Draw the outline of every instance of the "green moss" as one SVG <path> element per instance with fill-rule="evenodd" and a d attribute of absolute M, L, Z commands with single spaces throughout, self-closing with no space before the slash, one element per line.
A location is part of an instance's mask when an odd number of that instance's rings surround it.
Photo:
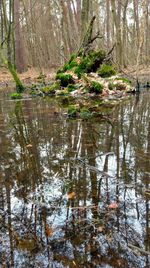
<path fill-rule="evenodd" d="M 116 80 L 120 80 L 125 83 L 131 84 L 133 82 L 127 78 L 122 77 L 118 77 L 117 79 L 116 77 Z"/>
<path fill-rule="evenodd" d="M 101 51 L 90 51 L 90 53 L 88 55 L 84 56 L 82 55 L 80 58 L 80 63 L 78 63 L 77 59 L 77 55 L 75 54 L 72 55 L 70 59 L 62 68 L 57 71 L 57 75 L 60 75 L 69 70 L 73 70 L 76 75 L 77 73 L 78 78 L 80 79 L 83 73 L 85 73 L 96 72 L 97 70 L 100 66 L 105 58 L 106 54 L 104 51 L 100 50 Z"/>
<path fill-rule="evenodd" d="M 36 97 L 37 96 L 37 92 L 35 90 L 31 90 L 29 94 L 33 97 Z"/>
<path fill-rule="evenodd" d="M 64 72 L 63 68 L 61 68 L 57 70 L 56 75 L 59 74 L 63 73 Z"/>
<path fill-rule="evenodd" d="M 90 60 L 90 62 L 87 67 L 87 71 L 90 72 L 96 72 L 98 68 L 99 68 L 106 56 L 106 53 L 102 50 L 98 51 L 91 51 L 88 56 Z"/>
<path fill-rule="evenodd" d="M 80 79 L 83 73 L 87 73 L 87 67 L 90 63 L 90 59 L 87 57 L 83 59 L 82 58 L 80 64 L 74 69 L 74 73 L 77 74 L 78 78 Z"/>
<path fill-rule="evenodd" d="M 98 82 L 94 81 L 92 81 L 90 86 L 89 91 L 91 93 L 101 94 L 103 89 L 103 85 Z"/>
<path fill-rule="evenodd" d="M 69 63 L 69 62 L 65 64 L 63 68 L 61 69 L 60 73 L 61 73 L 71 70 L 78 65 L 78 64 L 75 59 L 73 60 Z"/>
<path fill-rule="evenodd" d="M 72 55 L 69 61 L 61 68 L 57 71 L 57 74 L 63 73 L 69 70 L 71 70 L 75 67 L 79 65 L 78 64 L 76 60 L 76 56 L 77 58 L 76 54 L 72 54 Z"/>
<path fill-rule="evenodd" d="M 81 109 L 80 112 L 80 117 L 83 119 L 87 119 L 91 117 L 92 115 L 88 108 L 85 108 L 85 107 Z"/>
<path fill-rule="evenodd" d="M 70 84 L 74 84 L 74 82 L 73 78 L 71 74 L 60 73 L 56 75 L 56 80 L 60 80 L 60 84 L 62 87 L 66 87 Z"/>
<path fill-rule="evenodd" d="M 57 89 L 58 91 L 60 88 L 60 84 L 57 82 L 52 85 L 46 86 L 41 88 L 41 90 L 44 94 L 51 95 L 55 94 Z"/>
<path fill-rule="evenodd" d="M 68 63 L 70 63 L 77 58 L 77 55 L 76 54 L 72 54 Z"/>
<path fill-rule="evenodd" d="M 8 60 L 7 65 L 7 66 L 10 72 L 13 77 L 14 80 L 16 84 L 16 89 L 17 93 L 22 93 L 25 89 L 25 88 L 18 75 L 13 64 L 11 64 Z"/>
<path fill-rule="evenodd" d="M 11 96 L 11 99 L 22 99 L 22 94 L 20 93 L 14 92 L 16 93 L 13 93 L 9 96 Z"/>
<path fill-rule="evenodd" d="M 73 118 L 77 117 L 78 111 L 75 105 L 70 105 L 68 108 L 68 116 L 72 118 Z"/>
<path fill-rule="evenodd" d="M 77 89 L 76 85 L 73 84 L 69 84 L 67 88 L 68 92 L 71 92 Z"/>
<path fill-rule="evenodd" d="M 109 90 L 113 90 L 115 87 L 114 83 L 113 82 L 109 82 L 108 86 Z"/>
<path fill-rule="evenodd" d="M 116 74 L 116 71 L 113 66 L 105 64 L 103 64 L 98 71 L 99 76 L 103 77 L 104 78 L 112 76 Z"/>
<path fill-rule="evenodd" d="M 66 87 L 65 89 L 63 89 L 59 91 L 58 91 L 57 95 L 60 96 L 68 96 L 69 94 L 68 90 L 67 89 Z"/>
<path fill-rule="evenodd" d="M 78 65 L 74 70 L 75 74 L 77 74 L 79 79 L 80 79 L 83 73 L 85 73 L 96 72 L 98 68 L 99 68 L 103 61 L 106 55 L 104 51 L 100 51 L 94 52 L 96 51 L 91 51 L 87 56 L 83 57 L 81 57 L 81 61 Z"/>
<path fill-rule="evenodd" d="M 37 79 L 38 79 L 39 83 L 44 84 L 45 84 L 45 81 L 46 75 L 45 75 L 42 73 L 40 73 L 40 74 Z"/>

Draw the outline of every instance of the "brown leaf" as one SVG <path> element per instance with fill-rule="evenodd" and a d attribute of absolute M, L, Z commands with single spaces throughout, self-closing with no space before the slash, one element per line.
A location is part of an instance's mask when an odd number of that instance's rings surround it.
<path fill-rule="evenodd" d="M 115 202 L 114 202 L 112 203 L 108 206 L 110 209 L 116 209 L 120 206 Z"/>
<path fill-rule="evenodd" d="M 50 237 L 51 236 L 53 235 L 54 230 L 46 224 L 46 229 L 45 230 L 46 236 Z"/>
<path fill-rule="evenodd" d="M 74 260 L 73 262 L 74 266 L 77 266 Z"/>
<path fill-rule="evenodd" d="M 32 144 L 28 144 L 27 146 L 26 144 L 26 148 L 32 148 L 34 146 Z"/>
<path fill-rule="evenodd" d="M 18 248 L 24 250 L 25 250 L 25 249 L 29 251 L 33 251 L 37 246 L 37 244 L 35 240 L 33 239 L 20 239 L 18 242 Z"/>
<path fill-rule="evenodd" d="M 105 237 L 107 241 L 111 243 L 112 241 L 112 237 L 111 236 L 107 236 Z"/>
<path fill-rule="evenodd" d="M 75 199 L 76 195 L 75 192 L 70 192 L 72 193 L 68 193 L 68 199 Z"/>
<path fill-rule="evenodd" d="M 103 232 L 104 226 L 100 226 L 96 229 L 100 232 Z"/>

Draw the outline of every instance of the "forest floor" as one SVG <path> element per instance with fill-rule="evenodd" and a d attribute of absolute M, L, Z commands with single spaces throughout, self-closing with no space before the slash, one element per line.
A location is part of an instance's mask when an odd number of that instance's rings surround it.
<path fill-rule="evenodd" d="M 25 85 L 27 84 L 37 83 L 40 74 L 40 70 L 39 69 L 31 68 L 27 71 L 21 74 L 19 74 L 19 76 Z M 6 87 L 6 89 L 9 85 L 13 85 L 14 83 L 11 75 L 8 70 L 4 67 L 1 67 L 0 70 L 0 87 L 1 89 Z M 52 69 L 48 70 L 43 70 L 42 72 L 45 76 L 45 78 L 46 82 L 51 81 L 53 81 L 56 75 L 56 70 Z"/>
<path fill-rule="evenodd" d="M 138 73 L 139 82 L 143 84 L 143 83 L 147 84 L 145 83 L 150 82 L 148 79 L 150 79 L 149 76 L 150 78 L 150 66 L 145 66 L 141 65 L 140 67 L 139 65 L 139 75 Z M 124 73 L 128 75 L 129 75 L 130 78 L 134 80 L 136 79 L 136 66 L 129 66 L 128 68 L 123 70 Z"/>
<path fill-rule="evenodd" d="M 38 79 L 41 72 L 39 69 L 31 68 L 27 71 L 19 75 L 24 84 L 28 84 L 37 83 L 39 79 Z M 13 80 L 11 75 L 7 69 L 3 67 L 1 67 L 0 70 L 0 87 L 1 89 L 4 88 L 13 83 Z M 146 83 L 148 78 L 150 75 L 150 66 L 146 67 L 141 65 L 139 68 L 139 73 L 138 78 L 139 76 L 139 82 L 144 83 Z M 51 68 L 53 69 L 46 70 L 42 70 L 42 72 L 45 76 L 45 82 L 54 81 L 56 74 L 57 69 Z M 123 69 L 123 74 L 128 75 L 131 80 L 135 81 L 136 73 L 136 66 L 130 66 L 126 69 Z"/>

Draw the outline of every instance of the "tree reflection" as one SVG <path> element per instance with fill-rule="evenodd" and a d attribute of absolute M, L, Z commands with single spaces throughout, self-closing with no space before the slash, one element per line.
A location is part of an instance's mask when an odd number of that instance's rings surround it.
<path fill-rule="evenodd" d="M 0 264 L 4 266 L 8 263 L 13 267 L 23 267 L 28 264 L 43 267 L 96 267 L 103 267 L 107 265 L 114 267 L 149 267 L 149 202 L 150 146 L 150 116 L 149 95 L 142 94 L 138 101 L 134 98 L 115 107 L 112 111 L 111 118 L 106 122 L 99 120 L 84 121 L 78 120 L 72 121 L 59 114 L 60 108 L 53 100 L 48 101 L 44 100 L 20 101 L 7 106 L 7 102 L 0 103 L 1 146 L 0 185 L 0 209 L 2 216 L 0 220 L 0 232 L 4 242 L 2 246 Z M 113 209 L 109 206 L 114 202 L 119 206 Z M 74 193 L 72 198 L 68 198 L 68 193 Z"/>

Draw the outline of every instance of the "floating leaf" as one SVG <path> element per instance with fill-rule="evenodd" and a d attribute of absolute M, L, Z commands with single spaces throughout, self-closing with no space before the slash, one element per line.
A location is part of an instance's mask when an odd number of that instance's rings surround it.
<path fill-rule="evenodd" d="M 117 203 L 113 202 L 114 203 L 111 203 L 108 207 L 111 209 L 117 209 L 119 207 Z"/>
<path fill-rule="evenodd" d="M 50 237 L 51 236 L 53 235 L 54 230 L 50 227 L 47 225 L 46 224 L 46 229 L 45 230 L 46 236 Z"/>
<path fill-rule="evenodd" d="M 100 226 L 96 229 L 100 232 L 103 232 L 104 226 Z"/>
<path fill-rule="evenodd" d="M 26 145 L 27 148 L 32 148 L 34 146 L 31 144 Z"/>
<path fill-rule="evenodd" d="M 75 192 L 72 192 L 68 194 L 68 199 L 75 199 L 76 195 Z"/>
<path fill-rule="evenodd" d="M 73 264 L 76 266 L 75 260 L 74 262 L 73 260 Z"/>
<path fill-rule="evenodd" d="M 113 239 L 111 236 L 112 235 L 109 235 L 105 237 L 107 241 L 111 243 Z"/>
<path fill-rule="evenodd" d="M 37 249 L 37 245 L 35 240 L 33 239 L 21 239 L 23 240 L 19 240 L 18 243 L 18 248 L 22 250 L 26 250 L 25 249 L 29 251 L 33 251 L 36 247 Z"/>

